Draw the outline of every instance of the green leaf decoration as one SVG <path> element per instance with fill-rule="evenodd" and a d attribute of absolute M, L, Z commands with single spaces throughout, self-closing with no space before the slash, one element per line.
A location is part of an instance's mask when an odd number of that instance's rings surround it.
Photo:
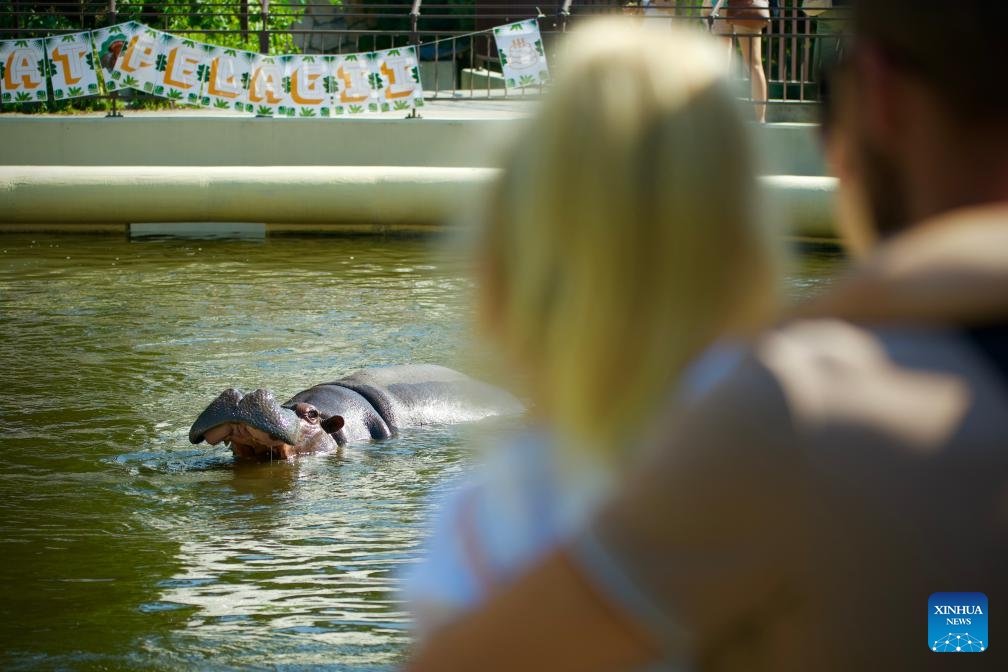
<path fill-rule="evenodd" d="M 136 88 L 139 84 L 138 80 L 131 76 L 127 74 L 123 79 L 121 83 L 123 87 L 129 87 Z"/>
<path fill-rule="evenodd" d="M 375 103 L 370 103 L 368 106 L 368 110 L 371 112 L 378 112 L 378 105 Z"/>
<path fill-rule="evenodd" d="M 216 99 L 214 102 L 214 107 L 218 109 L 228 109 L 229 105 L 228 101 L 223 99 Z"/>
<path fill-rule="evenodd" d="M 224 54 L 232 57 L 236 57 L 238 52 L 234 49 L 224 49 Z"/>
<path fill-rule="evenodd" d="M 196 47 L 196 42 L 190 39 L 182 39 L 182 44 L 187 47 L 194 48 Z"/>
<path fill-rule="evenodd" d="M 541 57 L 545 55 L 543 47 L 541 40 L 535 40 L 534 46 L 537 52 Z"/>
<path fill-rule="evenodd" d="M 345 108 L 342 106 L 336 106 L 335 109 L 335 114 L 339 116 L 344 114 Z"/>
<path fill-rule="evenodd" d="M 328 107 L 324 107 L 320 109 L 320 117 L 325 117 L 327 118 L 331 116 L 331 113 L 329 108 Z"/>
<path fill-rule="evenodd" d="M 420 83 L 420 79 L 419 70 L 417 66 L 413 66 L 410 71 L 412 79 L 416 83 Z"/>
<path fill-rule="evenodd" d="M 87 89 L 88 87 L 88 95 L 95 95 L 99 92 L 99 88 L 97 84 L 93 83 L 89 83 Z"/>
<path fill-rule="evenodd" d="M 529 86 L 535 84 L 537 80 L 535 76 L 529 75 L 521 75 L 519 81 L 521 87 Z"/>
<path fill-rule="evenodd" d="M 54 89 L 54 96 L 56 100 L 61 100 L 64 96 L 64 91 L 61 89 Z"/>
<path fill-rule="evenodd" d="M 70 35 L 66 35 L 62 36 L 62 40 L 60 40 L 64 43 L 71 43 L 76 41 L 76 36 L 72 34 L 68 34 Z"/>
<path fill-rule="evenodd" d="M 508 88 L 515 88 L 516 84 L 515 85 L 515 81 L 513 78 L 509 78 L 508 80 L 507 78 L 506 84 Z"/>
<path fill-rule="evenodd" d="M 354 62 L 358 61 L 358 58 L 356 54 L 350 54 L 345 57 L 346 62 Z"/>
<path fill-rule="evenodd" d="M 381 110 L 382 112 L 386 112 L 390 111 L 390 107 L 388 103 L 386 102 L 381 104 Z"/>
<path fill-rule="evenodd" d="M 181 100 L 184 98 L 184 94 L 180 91 L 176 89 L 169 89 L 166 96 L 168 99 L 178 101 L 176 100 Z"/>
<path fill-rule="evenodd" d="M 303 62 L 306 63 L 316 63 L 316 58 L 313 56 L 307 55 L 302 57 Z"/>
<path fill-rule="evenodd" d="M 349 111 L 354 114 L 364 113 L 364 109 L 362 106 L 358 105 L 350 105 L 349 107 Z"/>
<path fill-rule="evenodd" d="M 206 64 L 201 64 L 197 66 L 196 72 L 197 80 L 204 83 L 209 81 L 210 73 L 210 67 Z"/>
<path fill-rule="evenodd" d="M 27 48 L 29 45 L 27 40 L 17 40 L 14 42 L 15 46 L 15 47 L 22 48 Z"/>
<path fill-rule="evenodd" d="M 400 56 L 401 54 L 399 50 L 397 49 L 393 49 L 386 52 L 387 57 L 388 56 Z"/>
<path fill-rule="evenodd" d="M 27 102 L 31 101 L 31 95 L 27 92 L 19 91 L 21 92 L 16 92 L 15 97 L 15 102 Z"/>
<path fill-rule="evenodd" d="M 315 110 L 311 108 L 301 108 L 298 116 L 305 117 L 313 117 L 317 116 Z"/>
<path fill-rule="evenodd" d="M 282 86 L 284 92 L 289 94 L 291 90 L 291 77 L 287 76 L 283 76 L 281 80 Z"/>
<path fill-rule="evenodd" d="M 167 56 L 163 53 L 157 55 L 155 65 L 155 69 L 160 72 L 164 72 L 166 70 L 167 62 Z"/>
<path fill-rule="evenodd" d="M 423 107 L 425 104 L 424 100 L 421 98 L 415 98 L 413 102 L 415 107 Z"/>
<path fill-rule="evenodd" d="M 394 101 L 394 106 L 395 110 L 405 110 L 410 108 L 411 106 L 409 102 L 401 100 Z"/>
<path fill-rule="evenodd" d="M 256 114 L 261 115 L 272 115 L 274 110 L 268 106 L 259 106 L 256 110 Z"/>
<path fill-rule="evenodd" d="M 526 24 L 522 22 L 514 23 L 509 26 L 511 31 L 522 31 L 527 28 Z"/>

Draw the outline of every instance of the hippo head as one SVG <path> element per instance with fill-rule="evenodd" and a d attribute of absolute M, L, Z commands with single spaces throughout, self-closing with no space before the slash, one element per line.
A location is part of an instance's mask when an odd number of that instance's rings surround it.
<path fill-rule="evenodd" d="M 269 391 L 260 389 L 245 396 L 236 389 L 228 389 L 219 395 L 199 416 L 190 429 L 189 438 L 194 445 L 205 440 L 213 446 L 226 441 L 236 458 L 256 460 L 287 459 L 297 454 L 329 451 L 339 446 L 333 435 L 343 427 L 344 419 L 339 414 L 324 418 L 315 406 L 304 402 L 280 405 Z"/>

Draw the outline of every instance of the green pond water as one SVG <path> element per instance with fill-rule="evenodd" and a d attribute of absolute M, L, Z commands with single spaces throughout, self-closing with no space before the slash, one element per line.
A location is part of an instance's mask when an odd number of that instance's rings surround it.
<path fill-rule="evenodd" d="M 234 465 L 226 447 L 192 446 L 186 437 L 192 420 L 223 388 L 269 388 L 282 397 L 364 366 L 417 362 L 456 364 L 466 345 L 469 282 L 460 250 L 409 239 L 271 238 L 264 241 L 129 241 L 113 236 L 0 235 L 0 587 L 0 669 L 393 669 L 409 646 L 409 621 L 396 596 L 397 575 L 416 559 L 426 520 L 426 500 L 466 467 L 472 446 L 472 427 L 434 427 L 407 430 L 390 441 L 353 446 L 339 455 L 306 456 L 288 464 Z M 840 261 L 835 251 L 807 248 L 789 282 L 790 292 L 801 296 L 823 287 Z"/>

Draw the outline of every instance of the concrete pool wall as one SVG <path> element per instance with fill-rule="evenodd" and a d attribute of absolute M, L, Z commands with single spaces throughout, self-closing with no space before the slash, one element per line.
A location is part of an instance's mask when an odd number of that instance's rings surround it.
<path fill-rule="evenodd" d="M 51 229 L 122 230 L 131 223 L 158 222 L 169 228 L 175 222 L 264 222 L 268 231 L 409 231 L 433 229 L 452 224 L 465 200 L 476 198 L 492 177 L 501 146 L 518 133 L 532 104 L 525 101 L 448 101 L 423 107 L 423 119 L 407 119 L 396 116 L 350 119 L 276 119 L 189 112 L 133 113 L 114 119 L 98 116 L 0 115 L 0 231 Z M 763 178 L 771 202 L 796 235 L 832 237 L 831 200 L 835 181 L 825 176 L 814 124 L 770 124 L 757 128 Z"/>

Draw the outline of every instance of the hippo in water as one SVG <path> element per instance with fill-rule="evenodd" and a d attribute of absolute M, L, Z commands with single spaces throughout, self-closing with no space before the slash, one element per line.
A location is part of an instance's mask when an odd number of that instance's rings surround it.
<path fill-rule="evenodd" d="M 280 405 L 271 392 L 261 389 L 246 395 L 234 389 L 225 390 L 197 418 L 189 432 L 190 442 L 197 444 L 204 440 L 213 445 L 228 442 L 236 458 L 261 460 L 286 459 L 298 454 L 328 451 L 355 441 L 389 438 L 401 427 L 474 421 L 493 415 L 519 414 L 524 410 L 521 403 L 509 393 L 445 367 L 430 365 L 403 365 L 360 370 L 333 382 L 317 385 L 299 393 Z"/>

